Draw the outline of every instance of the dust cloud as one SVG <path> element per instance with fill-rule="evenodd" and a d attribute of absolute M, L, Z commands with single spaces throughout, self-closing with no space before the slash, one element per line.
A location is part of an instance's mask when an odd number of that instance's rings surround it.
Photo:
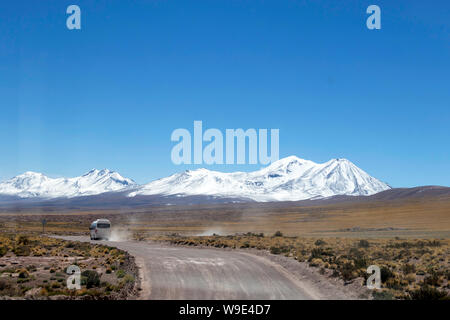
<path fill-rule="evenodd" d="M 111 231 L 111 234 L 109 240 L 114 242 L 123 241 L 132 240 L 133 236 L 132 232 L 128 231 L 130 230 L 121 229 L 117 227 L 113 227 Z"/>
<path fill-rule="evenodd" d="M 201 232 L 203 233 L 196 234 L 196 236 L 211 236 L 215 234 L 216 235 L 226 235 L 226 233 L 220 228 L 211 228 Z"/>

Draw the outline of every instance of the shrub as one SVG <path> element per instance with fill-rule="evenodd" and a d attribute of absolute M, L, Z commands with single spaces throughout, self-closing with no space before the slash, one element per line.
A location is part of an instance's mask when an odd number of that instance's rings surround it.
<path fill-rule="evenodd" d="M 372 293 L 373 298 L 376 300 L 393 300 L 394 297 L 392 293 L 388 291 L 375 291 L 375 289 Z"/>
<path fill-rule="evenodd" d="M 416 281 L 416 275 L 414 273 L 410 273 L 412 274 L 409 274 L 404 277 L 405 281 L 407 281 L 409 283 L 415 283 Z"/>
<path fill-rule="evenodd" d="M 18 271 L 18 278 L 23 279 L 28 278 L 29 276 L 29 274 L 27 270 L 25 269 L 21 269 L 19 270 Z"/>
<path fill-rule="evenodd" d="M 3 246 L 1 246 L 0 249 L 0 257 L 3 257 L 8 251 L 7 247 Z"/>
<path fill-rule="evenodd" d="M 274 233 L 274 237 L 282 237 L 283 235 L 281 231 L 277 231 Z"/>
<path fill-rule="evenodd" d="M 100 284 L 100 277 L 98 273 L 96 271 L 92 270 L 86 270 L 81 273 L 82 278 L 81 279 L 82 284 L 85 284 L 88 289 L 94 287 L 98 287 Z"/>
<path fill-rule="evenodd" d="M 404 274 L 408 274 L 415 273 L 416 271 L 415 265 L 411 264 L 406 264 L 402 266 L 402 270 Z"/>
<path fill-rule="evenodd" d="M 385 282 L 385 286 L 388 288 L 390 288 L 396 290 L 402 290 L 402 286 L 403 286 L 402 282 L 398 279 L 394 278 L 390 278 Z"/>
<path fill-rule="evenodd" d="M 117 278 L 123 278 L 126 274 L 126 272 L 125 271 L 121 269 L 122 270 L 118 270 L 116 273 Z"/>
<path fill-rule="evenodd" d="M 16 246 L 13 251 L 15 255 L 20 256 L 29 256 L 31 254 L 31 250 L 28 246 L 24 245 L 19 245 L 21 246 Z"/>
<path fill-rule="evenodd" d="M 425 275 L 426 274 L 425 271 L 421 270 L 418 270 L 416 273 L 416 275 Z"/>
<path fill-rule="evenodd" d="M 347 261 L 344 265 L 340 266 L 339 270 L 344 280 L 347 281 L 351 280 L 355 278 L 355 268 L 352 263 L 348 262 Z"/>
<path fill-rule="evenodd" d="M 315 245 L 318 246 L 320 246 L 325 244 L 327 243 L 323 240 L 319 239 L 316 241 L 315 240 Z"/>
<path fill-rule="evenodd" d="M 249 248 L 250 247 L 250 243 L 247 241 L 246 241 L 239 247 L 242 248 Z"/>
<path fill-rule="evenodd" d="M 17 242 L 18 244 L 27 245 L 29 244 L 29 238 L 28 240 L 27 236 L 23 235 L 20 235 L 17 240 Z"/>
<path fill-rule="evenodd" d="M 309 261 L 310 261 L 315 258 L 321 258 L 324 256 L 328 256 L 330 257 L 334 255 L 334 254 L 331 248 L 324 249 L 320 248 L 313 248 L 311 251 L 311 256 L 310 254 Z"/>
<path fill-rule="evenodd" d="M 125 275 L 125 276 L 122 281 L 126 284 L 127 283 L 133 283 L 135 280 L 133 276 L 129 274 Z"/>
<path fill-rule="evenodd" d="M 362 258 L 364 256 L 364 252 L 355 248 L 351 248 L 348 253 L 348 255 L 347 255 L 349 259 L 360 258 Z"/>
<path fill-rule="evenodd" d="M 273 246 L 271 247 L 270 248 L 270 253 L 273 254 L 281 254 L 281 249 L 278 247 Z"/>
<path fill-rule="evenodd" d="M 368 248 L 370 245 L 368 241 L 366 240 L 360 240 L 358 244 L 358 247 L 363 248 Z"/>
<path fill-rule="evenodd" d="M 441 242 L 437 240 L 432 240 L 434 241 L 429 241 L 428 244 L 428 246 L 435 247 L 439 247 L 443 244 Z"/>
<path fill-rule="evenodd" d="M 356 258 L 352 261 L 354 261 L 355 268 L 359 269 L 364 268 L 366 268 L 370 265 L 365 257 L 360 257 L 362 258 Z"/>
<path fill-rule="evenodd" d="M 410 298 L 413 300 L 446 300 L 450 299 L 450 298 L 447 293 L 428 286 L 425 286 L 417 290 L 410 292 Z"/>
<path fill-rule="evenodd" d="M 437 273 L 433 273 L 425 278 L 424 278 L 423 282 L 425 285 L 438 286 L 442 283 L 441 282 L 440 278 Z"/>
<path fill-rule="evenodd" d="M 11 287 L 10 283 L 2 279 L 0 279 L 0 292 L 11 288 Z"/>
<path fill-rule="evenodd" d="M 29 265 L 25 268 L 30 272 L 33 272 L 37 270 L 37 269 L 35 265 Z"/>
<path fill-rule="evenodd" d="M 381 278 L 382 283 L 385 283 L 388 279 L 396 277 L 395 276 L 395 274 L 387 267 L 384 266 L 380 268 Z"/>
<path fill-rule="evenodd" d="M 47 289 L 45 288 L 43 288 L 41 289 L 39 294 L 42 296 L 48 296 L 48 294 L 49 294 Z"/>
<path fill-rule="evenodd" d="M 323 261 L 319 258 L 315 258 L 311 260 L 309 264 L 310 266 L 314 267 L 318 267 L 322 265 L 323 263 Z"/>
<path fill-rule="evenodd" d="M 319 248 L 315 248 L 311 250 L 311 254 L 309 260 L 310 261 L 316 258 L 320 258 L 322 255 L 322 250 Z"/>

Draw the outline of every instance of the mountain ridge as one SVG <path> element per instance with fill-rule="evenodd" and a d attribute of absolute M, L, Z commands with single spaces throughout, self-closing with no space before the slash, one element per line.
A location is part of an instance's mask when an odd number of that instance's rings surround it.
<path fill-rule="evenodd" d="M 40 173 L 29 171 L 8 180 L 0 183 L 0 195 L 7 196 L 16 196 L 20 198 L 41 198 L 45 199 L 60 198 L 69 198 L 94 195 L 111 192 L 126 192 L 128 197 L 156 195 L 199 196 L 249 199 L 262 202 L 271 201 L 296 201 L 310 199 L 322 199 L 338 195 L 371 195 L 382 191 L 392 189 L 389 185 L 371 176 L 348 160 L 342 158 L 332 159 L 324 163 L 317 163 L 294 156 L 290 156 L 274 162 L 262 169 L 250 172 L 232 172 L 228 173 L 210 170 L 203 168 L 176 173 L 140 186 L 131 179 L 125 178 L 115 171 L 93 169 L 79 177 L 69 178 L 50 178 Z"/>
<path fill-rule="evenodd" d="M 0 195 L 17 196 L 21 198 L 42 198 L 46 199 L 64 197 L 70 198 L 80 196 L 95 195 L 107 192 L 122 190 L 127 187 L 134 187 L 138 185 L 132 180 L 122 177 L 119 173 L 105 169 L 101 170 L 93 169 L 79 177 L 67 178 L 51 178 L 41 173 L 29 171 L 0 183 Z"/>
<path fill-rule="evenodd" d="M 189 170 L 156 180 L 141 186 L 130 192 L 129 196 L 162 194 L 163 195 L 204 195 L 228 197 L 245 197 L 257 201 L 295 201 L 309 199 L 317 199 L 340 195 L 371 195 L 391 188 L 390 186 L 371 176 L 346 159 L 333 159 L 321 164 L 294 156 L 290 156 L 274 162 L 268 166 L 259 170 L 250 172 L 235 172 L 227 173 L 205 169 Z"/>

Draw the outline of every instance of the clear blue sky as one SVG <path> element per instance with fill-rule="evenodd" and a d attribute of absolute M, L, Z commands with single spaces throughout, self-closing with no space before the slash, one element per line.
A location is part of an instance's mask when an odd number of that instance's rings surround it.
<path fill-rule="evenodd" d="M 192 128 L 193 120 L 202 120 L 206 128 L 280 128 L 280 157 L 294 155 L 321 163 L 333 158 L 347 158 L 369 173 L 395 187 L 437 184 L 450 186 L 450 1 L 389 1 L 296 1 L 292 0 L 262 1 L 215 0 L 211 1 L 78 1 L 25 1 L 17 0 L 0 2 L 0 179 L 4 180 L 28 170 L 42 172 L 51 176 L 77 176 L 93 168 L 110 168 L 141 183 L 192 167 L 172 165 L 169 154 L 174 144 L 169 137 L 175 128 Z M 82 30 L 72 32 L 66 28 L 66 7 L 71 4 L 80 5 L 82 12 Z M 382 29 L 373 31 L 366 29 L 366 7 L 374 3 L 381 7 Z M 205 166 L 222 171 L 255 170 L 260 165 Z"/>

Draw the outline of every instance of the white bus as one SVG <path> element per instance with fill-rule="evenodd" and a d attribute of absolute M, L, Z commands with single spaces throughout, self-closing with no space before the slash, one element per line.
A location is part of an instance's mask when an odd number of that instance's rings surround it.
<path fill-rule="evenodd" d="M 105 219 L 96 219 L 90 226 L 90 239 L 93 240 L 98 240 L 102 239 L 109 240 L 111 233 L 111 224 L 109 220 Z"/>

